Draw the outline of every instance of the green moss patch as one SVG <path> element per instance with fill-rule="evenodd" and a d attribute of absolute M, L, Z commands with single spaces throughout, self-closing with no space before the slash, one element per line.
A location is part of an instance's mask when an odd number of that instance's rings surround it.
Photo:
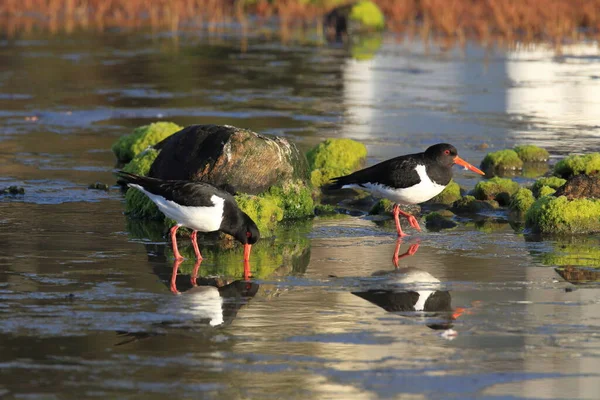
<path fill-rule="evenodd" d="M 569 200 L 564 196 L 557 197 L 549 196 L 543 196 L 534 202 L 526 215 L 526 226 L 535 232 L 547 234 L 572 234 L 600 232 L 600 200 L 581 199 Z"/>
<path fill-rule="evenodd" d="M 170 122 L 157 122 L 151 124 L 135 128 L 131 134 L 120 137 L 112 146 L 112 151 L 120 162 L 128 162 L 133 159 L 136 155 L 144 150 L 149 146 L 156 144 L 165 138 L 182 129 L 182 127 Z"/>
<path fill-rule="evenodd" d="M 518 191 L 513 194 L 510 199 L 509 208 L 511 211 L 523 214 L 528 210 L 535 201 L 535 198 L 531 190 L 524 188 L 519 188 Z"/>
<path fill-rule="evenodd" d="M 283 210 L 283 218 L 288 219 L 294 219 L 310 217 L 314 215 L 314 204 L 312 196 L 312 190 L 302 181 L 297 181 L 284 184 L 283 187 L 271 187 L 266 194 L 261 194 L 260 197 L 265 197 L 270 199 L 279 207 Z"/>
<path fill-rule="evenodd" d="M 540 197 L 540 192 L 541 188 L 545 186 L 551 188 L 555 190 L 562 186 L 566 183 L 566 180 L 558 177 L 544 177 L 539 179 L 533 184 L 531 189 L 535 197 Z"/>
<path fill-rule="evenodd" d="M 589 175 L 595 173 L 600 172 L 600 153 L 589 153 L 591 154 L 579 155 L 571 155 L 560 161 L 554 166 L 554 175 L 559 176 L 563 178 L 567 178 L 573 175 L 581 174 L 581 173 Z"/>
<path fill-rule="evenodd" d="M 308 152 L 307 157 L 311 171 L 311 182 L 315 187 L 319 187 L 328 182 L 335 177 L 346 175 L 352 172 L 361 166 L 366 158 L 367 152 L 366 146 L 359 142 L 349 139 L 327 139 Z"/>
<path fill-rule="evenodd" d="M 439 231 L 445 229 L 450 229 L 455 228 L 458 224 L 449 217 L 447 213 L 437 212 L 431 212 L 425 216 L 425 224 L 427 229 L 431 231 Z M 451 212 L 450 215 L 454 215 Z"/>
<path fill-rule="evenodd" d="M 519 188 L 519 184 L 507 178 L 494 177 L 493 179 L 478 182 L 475 187 L 473 193 L 474 197 L 479 200 L 498 200 L 501 205 L 507 205 L 506 202 L 510 196 L 517 192 Z"/>
<path fill-rule="evenodd" d="M 519 157 L 516 151 L 509 149 L 488 153 L 483 160 L 480 167 L 484 170 L 521 170 L 523 167 L 523 161 Z"/>
<path fill-rule="evenodd" d="M 553 188 L 549 186 L 543 186 L 539 189 L 538 193 L 538 197 L 553 195 L 555 192 L 556 194 L 556 189 Z"/>
<path fill-rule="evenodd" d="M 127 164 L 123 167 L 123 171 L 138 175 L 146 176 L 149 172 L 152 164 L 160 152 L 154 149 L 149 149 L 138 154 Z"/>
<path fill-rule="evenodd" d="M 385 26 L 385 19 L 384 15 L 378 6 L 372 1 L 365 0 L 367 1 L 360 1 L 352 7 L 349 17 L 350 20 L 358 22 L 363 30 L 383 30 Z"/>
<path fill-rule="evenodd" d="M 272 198 L 268 197 L 255 196 L 246 194 L 240 194 L 235 196 L 239 208 L 243 211 L 255 222 L 259 229 L 262 237 L 267 237 L 271 235 L 277 223 L 283 219 L 284 213 L 283 209 Z"/>
<path fill-rule="evenodd" d="M 427 203 L 438 204 L 443 204 L 450 205 L 461 198 L 461 192 L 460 187 L 455 181 L 451 181 L 442 192 L 427 202 Z"/>
<path fill-rule="evenodd" d="M 478 200 L 474 197 L 470 195 L 467 195 L 456 201 L 452 206 L 451 210 L 458 214 L 475 214 L 484 212 L 488 212 L 496 210 L 499 206 L 497 202 L 493 200 L 484 201 Z"/>
<path fill-rule="evenodd" d="M 544 162 L 548 161 L 549 157 L 548 151 L 544 149 L 534 145 L 522 145 L 514 147 L 514 150 L 517 154 L 520 159 L 524 162 Z"/>

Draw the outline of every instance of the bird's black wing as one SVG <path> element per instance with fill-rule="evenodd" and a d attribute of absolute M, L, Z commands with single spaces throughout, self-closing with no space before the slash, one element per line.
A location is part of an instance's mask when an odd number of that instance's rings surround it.
<path fill-rule="evenodd" d="M 210 207 L 215 205 L 210 198 L 214 195 L 236 204 L 231 194 L 212 185 L 204 182 L 199 182 L 172 180 L 166 181 L 148 177 L 144 177 L 122 171 L 118 171 L 118 176 L 128 184 L 137 184 L 143 188 L 148 192 L 185 206 L 200 207 Z"/>
<path fill-rule="evenodd" d="M 332 179 L 332 184 L 328 187 L 331 189 L 339 189 L 346 185 L 354 184 L 359 185 L 370 183 L 379 183 L 390 187 L 399 188 L 406 188 L 420 183 L 420 178 L 415 169 L 423 154 L 410 155 L 397 157 L 355 172 L 346 176 L 338 177 Z"/>

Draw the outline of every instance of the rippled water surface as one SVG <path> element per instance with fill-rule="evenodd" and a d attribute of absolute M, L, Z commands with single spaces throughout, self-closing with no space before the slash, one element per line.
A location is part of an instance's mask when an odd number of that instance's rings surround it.
<path fill-rule="evenodd" d="M 502 212 L 479 220 L 464 219 L 456 230 L 415 233 L 398 243 L 390 220 L 360 216 L 323 217 L 289 223 L 254 247 L 250 279 L 244 279 L 241 249 L 221 248 L 213 237 L 200 242 L 208 255 L 199 267 L 197 287 L 191 287 L 192 260 L 181 263 L 176 283 L 182 294 L 175 297 L 169 289 L 173 260 L 161 227 L 125 219 L 122 193 L 114 186 L 107 191 L 87 189 L 94 182 L 114 183 L 111 144 L 121 135 L 150 121 L 169 120 L 182 125 L 211 123 L 229 124 L 287 137 L 306 149 L 328 137 L 349 137 L 366 143 L 370 164 L 442 141 L 453 143 L 464 158 L 477 165 L 488 151 L 527 142 L 547 147 L 554 161 L 565 154 L 600 150 L 600 57 L 595 43 L 565 47 L 560 55 L 542 46 L 490 51 L 474 45 L 451 50 L 383 37 L 345 47 L 249 38 L 217 38 L 110 33 L 25 37 L 0 41 L 0 189 L 14 184 L 25 188 L 25 195 L 0 195 L 0 396 L 25 399 L 138 398 L 310 398 L 361 399 L 382 398 L 597 399 L 600 392 L 600 330 L 599 237 L 539 238 L 523 235 L 518 224 Z M 479 178 L 456 168 L 456 181 L 470 190 Z M 417 297 L 432 299 L 425 313 L 406 309 Z M 396 270 L 391 259 L 395 251 L 405 255 Z M 188 240 L 181 239 L 181 248 L 189 254 Z"/>

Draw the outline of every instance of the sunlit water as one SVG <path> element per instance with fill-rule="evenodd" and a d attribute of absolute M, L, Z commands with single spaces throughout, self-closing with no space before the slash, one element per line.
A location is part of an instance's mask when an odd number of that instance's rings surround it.
<path fill-rule="evenodd" d="M 136 126 L 162 119 L 180 124 L 225 123 L 290 138 L 306 149 L 327 137 L 350 137 L 368 144 L 369 164 L 442 141 L 453 143 L 464 158 L 477 165 L 487 151 L 524 143 L 544 145 L 555 158 L 564 154 L 600 150 L 600 62 L 595 43 L 564 48 L 561 56 L 543 47 L 488 51 L 474 45 L 446 52 L 419 42 L 399 43 L 388 37 L 371 59 L 353 58 L 355 51 L 339 47 L 290 44 L 251 39 L 245 52 L 240 40 L 182 37 L 177 44 L 167 36 L 109 34 L 27 38 L 0 42 L 0 187 L 23 185 L 26 195 L 0 196 L 0 394 L 13 398 L 325 398 L 348 399 L 395 398 L 597 398 L 600 391 L 600 297 L 595 270 L 579 268 L 598 265 L 599 236 L 542 240 L 521 235 L 502 213 L 489 220 L 467 221 L 453 231 L 412 233 L 399 247 L 401 255 L 413 246 L 417 253 L 401 258 L 398 271 L 391 262 L 397 244 L 392 224 L 367 217 L 322 218 L 285 225 L 275 237 L 255 245 L 251 280 L 244 282 L 240 248 L 219 251 L 213 238 L 201 243 L 207 256 L 200 267 L 200 289 L 190 289 L 191 260 L 182 263 L 177 281 L 180 297 L 168 291 L 173 261 L 160 227 L 126 222 L 121 192 L 113 187 L 109 192 L 86 189 L 94 181 L 114 183 L 111 142 Z M 418 293 L 435 295 L 439 305 L 423 312 L 402 311 L 403 304 Z M 457 181 L 470 190 L 477 181 L 472 174 L 456 169 Z M 185 255 L 191 251 L 186 240 L 180 240 Z"/>

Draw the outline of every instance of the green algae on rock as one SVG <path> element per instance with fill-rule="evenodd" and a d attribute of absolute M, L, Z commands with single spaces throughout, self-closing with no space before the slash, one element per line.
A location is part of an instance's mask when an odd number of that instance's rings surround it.
<path fill-rule="evenodd" d="M 311 172 L 311 182 L 315 187 L 319 187 L 328 182 L 335 177 L 346 175 L 359 168 L 363 163 L 367 155 L 367 150 L 365 145 L 359 142 L 349 139 L 328 139 L 316 146 L 306 154 Z"/>
<path fill-rule="evenodd" d="M 160 152 L 154 149 L 148 149 L 138 154 L 128 163 L 123 167 L 123 171 L 134 174 L 139 175 L 146 176 L 150 170 L 152 164 Z"/>
<path fill-rule="evenodd" d="M 516 151 L 509 149 L 505 149 L 494 152 L 488 153 L 483 160 L 481 164 L 481 169 L 486 170 L 521 170 L 523 167 L 523 161 L 519 157 Z"/>
<path fill-rule="evenodd" d="M 569 200 L 564 196 L 557 197 L 551 196 L 543 196 L 534 202 L 526 214 L 526 226 L 534 232 L 546 234 L 575 234 L 600 232 L 600 200 L 584 199 Z"/>
<path fill-rule="evenodd" d="M 262 237 L 266 237 L 270 236 L 277 223 L 283 219 L 284 215 L 283 209 L 278 205 L 276 200 L 268 196 L 257 196 L 245 194 L 237 194 L 235 198 L 239 208 L 243 211 L 255 222 L 259 229 Z"/>
<path fill-rule="evenodd" d="M 293 182 L 286 182 L 281 186 L 273 186 L 264 194 L 258 195 L 262 197 L 267 197 L 273 200 L 283 211 L 283 219 L 296 219 L 314 216 L 314 202 L 312 196 L 312 191 L 310 187 L 300 180 Z"/>
<path fill-rule="evenodd" d="M 461 198 L 461 190 L 459 185 L 455 181 L 451 180 L 444 190 L 439 194 L 425 203 L 430 204 L 443 204 L 450 205 Z"/>
<path fill-rule="evenodd" d="M 131 134 L 122 136 L 112 145 L 112 151 L 120 162 L 128 162 L 134 158 L 139 153 L 151 146 L 161 141 L 176 132 L 183 128 L 171 122 L 156 122 L 141 127 L 135 128 Z"/>
<path fill-rule="evenodd" d="M 566 183 L 566 180 L 558 177 L 543 177 L 535 181 L 531 188 L 533 193 L 536 198 L 541 196 L 540 190 L 545 186 L 549 187 L 555 190 L 562 186 Z M 544 195 L 548 194 L 547 189 Z"/>
<path fill-rule="evenodd" d="M 524 214 L 531 206 L 535 202 L 535 198 L 531 190 L 524 188 L 519 188 L 511 197 L 509 205 L 509 209 L 520 214 Z"/>
<path fill-rule="evenodd" d="M 445 229 L 450 229 L 455 228 L 458 224 L 451 219 L 452 213 L 446 210 L 446 212 L 434 212 L 428 213 L 425 217 L 425 225 L 428 230 L 433 231 L 439 231 Z"/>
<path fill-rule="evenodd" d="M 514 150 L 522 161 L 528 163 L 539 163 L 548 161 L 549 157 L 548 151 L 544 149 L 534 145 L 523 145 L 514 147 Z"/>
<path fill-rule="evenodd" d="M 543 185 L 538 191 L 538 198 L 543 196 L 547 196 L 552 195 L 555 193 L 556 193 L 556 189 L 553 188 L 549 186 Z"/>
<path fill-rule="evenodd" d="M 600 153 L 590 153 L 583 155 L 571 155 L 559 161 L 554 168 L 554 175 L 561 177 L 565 179 L 573 175 L 582 174 L 589 175 L 596 172 L 600 172 Z"/>
<path fill-rule="evenodd" d="M 383 13 L 379 7 L 372 1 L 366 0 L 362 0 L 352 6 L 349 16 L 350 21 L 359 24 L 358 29 L 352 29 L 361 31 L 368 30 L 383 30 L 385 26 L 385 18 Z"/>
<path fill-rule="evenodd" d="M 474 196 L 468 195 L 458 200 L 454 203 L 450 209 L 453 212 L 457 214 L 474 214 L 493 211 L 499 208 L 499 204 L 493 200 L 477 200 Z"/>
<path fill-rule="evenodd" d="M 491 179 L 478 182 L 473 191 L 473 195 L 477 200 L 499 200 L 505 199 L 500 205 L 506 205 L 505 201 L 509 198 L 501 194 L 506 193 L 509 197 L 518 191 L 519 187 L 518 183 L 506 178 L 495 177 Z"/>

